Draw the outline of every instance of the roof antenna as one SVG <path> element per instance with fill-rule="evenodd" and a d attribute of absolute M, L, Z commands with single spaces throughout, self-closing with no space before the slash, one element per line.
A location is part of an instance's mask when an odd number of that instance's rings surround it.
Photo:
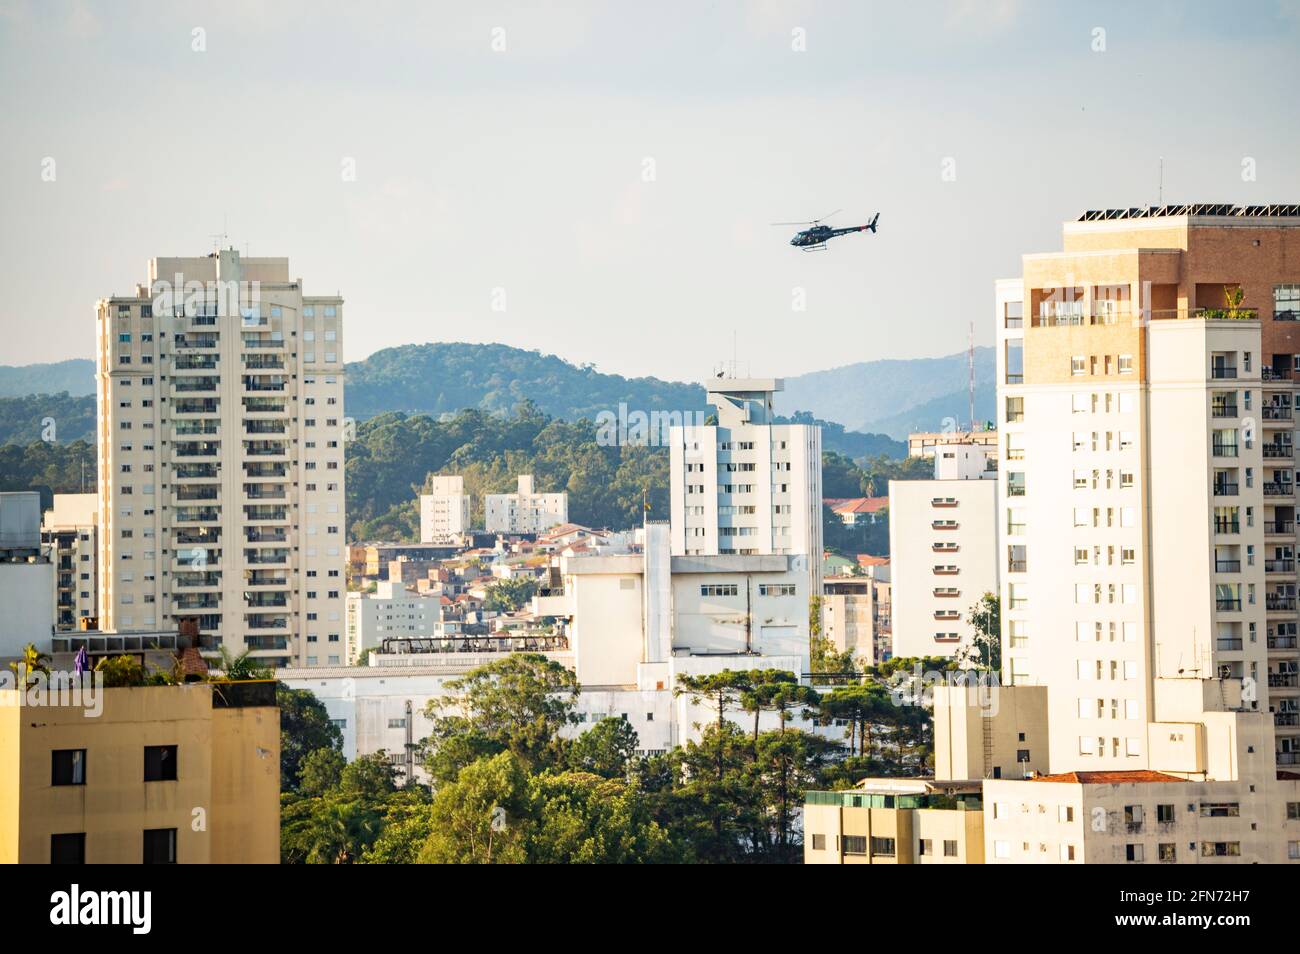
<path fill-rule="evenodd" d="M 1158 207 L 1163 207 L 1163 155 L 1159 159 L 1159 172 Z"/>

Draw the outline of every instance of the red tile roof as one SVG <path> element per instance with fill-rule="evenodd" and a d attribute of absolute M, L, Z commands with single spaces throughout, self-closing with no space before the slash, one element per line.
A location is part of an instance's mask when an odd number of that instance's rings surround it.
<path fill-rule="evenodd" d="M 867 554 L 857 554 L 856 558 L 859 565 L 864 567 L 869 566 L 877 566 L 889 564 L 891 558 L 887 557 L 878 556 Z"/>
<path fill-rule="evenodd" d="M 1071 772 L 1033 777 L 1032 781 L 1081 784 L 1173 783 L 1186 783 L 1186 779 L 1151 770 L 1135 770 L 1131 771 L 1097 771 Z"/>
<path fill-rule="evenodd" d="M 874 513 L 886 508 L 890 499 L 886 496 L 881 497 L 866 497 L 842 499 L 836 498 L 828 498 L 824 501 L 836 514 L 859 513 Z"/>

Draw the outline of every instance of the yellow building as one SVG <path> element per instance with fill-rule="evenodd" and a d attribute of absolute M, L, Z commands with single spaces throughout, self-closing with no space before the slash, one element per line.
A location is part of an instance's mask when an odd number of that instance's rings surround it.
<path fill-rule="evenodd" d="M 0 780 L 0 863 L 279 863 L 279 717 L 273 681 L 103 689 L 82 694 L 81 704 L 34 705 L 17 689 L 0 690 L 0 763 L 8 767 Z"/>
<path fill-rule="evenodd" d="M 984 842 L 981 781 L 938 781 L 931 779 L 864 779 L 856 788 L 846 791 L 806 793 L 804 811 L 804 864 L 984 864 Z"/>

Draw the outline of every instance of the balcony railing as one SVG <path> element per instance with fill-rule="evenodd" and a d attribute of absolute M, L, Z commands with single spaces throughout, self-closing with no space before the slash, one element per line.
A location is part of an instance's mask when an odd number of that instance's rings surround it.
<path fill-rule="evenodd" d="M 1265 573 L 1292 573 L 1295 569 L 1295 560 L 1283 558 L 1265 560 Z"/>
<path fill-rule="evenodd" d="M 1212 444 L 1212 452 L 1214 456 L 1223 457 L 1238 457 L 1238 446 L 1234 444 L 1215 443 Z"/>
<path fill-rule="evenodd" d="M 1270 612 L 1279 612 L 1294 611 L 1296 607 L 1296 597 L 1290 597 L 1266 595 L 1266 610 Z"/>
<path fill-rule="evenodd" d="M 1263 483 L 1264 496 L 1292 496 L 1294 493 L 1294 485 L 1289 482 L 1280 482 L 1273 481 Z"/>
<path fill-rule="evenodd" d="M 1008 561 L 1008 568 L 1009 572 L 1027 572 L 1027 560 L 1018 560 L 1012 559 Z"/>
<path fill-rule="evenodd" d="M 1275 726 L 1284 727 L 1288 727 L 1300 725 L 1300 713 L 1290 712 L 1278 712 L 1274 714 L 1274 722 Z"/>
<path fill-rule="evenodd" d="M 1281 765 L 1293 765 L 1300 764 L 1300 752 L 1276 752 L 1276 764 Z"/>
<path fill-rule="evenodd" d="M 1284 535 L 1291 534 L 1294 530 L 1294 521 L 1287 520 L 1264 521 L 1264 531 L 1266 535 Z"/>
<path fill-rule="evenodd" d="M 1223 611 L 1233 611 L 1241 609 L 1241 598 L 1216 598 L 1216 609 Z"/>
<path fill-rule="evenodd" d="M 1234 482 L 1216 482 L 1213 486 L 1213 494 L 1216 496 L 1234 496 L 1238 495 L 1238 484 Z"/>
<path fill-rule="evenodd" d="M 1243 642 L 1241 638 L 1221 638 L 1216 639 L 1216 649 L 1222 651 L 1238 651 L 1242 649 Z"/>
<path fill-rule="evenodd" d="M 1263 457 L 1266 459 L 1291 459 L 1294 455 L 1294 449 L 1292 445 L 1267 443 L 1262 445 Z"/>
<path fill-rule="evenodd" d="M 1289 406 L 1278 406 L 1265 404 L 1262 409 L 1262 415 L 1264 420 L 1291 420 L 1293 417 L 1293 409 Z"/>
<path fill-rule="evenodd" d="M 1271 636 L 1267 638 L 1267 648 L 1271 650 L 1292 650 L 1297 649 L 1297 636 Z"/>
<path fill-rule="evenodd" d="M 1235 379 L 1237 376 L 1237 370 L 1235 366 L 1228 366 L 1212 366 L 1211 371 L 1211 379 Z"/>
<path fill-rule="evenodd" d="M 1222 405 L 1216 404 L 1212 406 L 1212 416 L 1215 418 L 1234 418 L 1238 416 L 1238 410 L 1237 405 Z"/>
<path fill-rule="evenodd" d="M 1241 568 L 1241 560 L 1215 560 L 1215 572 L 1232 573 L 1240 572 Z"/>
<path fill-rule="evenodd" d="M 1232 520 L 1225 520 L 1216 518 L 1214 522 L 1214 529 L 1215 533 L 1224 534 L 1235 534 L 1240 532 L 1240 525 L 1238 521 Z"/>

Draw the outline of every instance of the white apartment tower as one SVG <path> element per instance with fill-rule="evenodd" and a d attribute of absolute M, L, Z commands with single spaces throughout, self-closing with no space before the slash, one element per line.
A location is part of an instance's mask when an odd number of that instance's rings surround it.
<path fill-rule="evenodd" d="M 670 500 L 673 555 L 793 555 L 809 575 L 809 595 L 821 595 L 822 553 L 821 433 L 816 425 L 774 423 L 773 395 L 784 387 L 782 380 L 719 378 L 707 381 L 707 400 L 717 411 L 717 424 L 670 427 Z"/>
<path fill-rule="evenodd" d="M 1090 213 L 1064 227 L 1064 252 L 1024 255 L 1022 278 L 996 283 L 1000 449 L 999 516 L 1005 552 L 1002 597 L 1004 675 L 1017 685 L 1047 685 L 1051 769 L 1150 769 L 1201 778 L 1267 778 L 1300 760 L 1296 636 L 1294 397 L 1300 336 L 1300 207 L 1185 206 Z"/>
<path fill-rule="evenodd" d="M 489 494 L 485 496 L 485 528 L 488 533 L 538 534 L 558 525 L 568 522 L 568 509 L 567 492 L 539 493 L 535 491 L 533 475 L 519 475 L 517 479 L 517 492 L 513 494 Z"/>
<path fill-rule="evenodd" d="M 997 518 L 997 470 L 989 470 L 986 448 L 968 443 L 952 443 L 934 447 L 935 480 L 889 482 L 890 541 L 892 602 L 892 652 L 895 657 L 958 656 L 970 648 L 975 631 L 968 614 L 986 593 L 998 593 L 999 573 Z"/>
<path fill-rule="evenodd" d="M 344 633 L 345 547 L 342 298 L 305 295 L 286 258 L 245 258 L 232 248 L 201 257 L 152 259 L 146 281 L 128 295 L 105 298 L 97 306 L 97 357 L 100 554 L 99 605 L 103 629 L 169 628 L 185 617 L 197 618 L 205 648 L 249 649 L 264 665 L 305 664 L 307 656 L 342 651 Z"/>
<path fill-rule="evenodd" d="M 438 476 L 430 478 L 429 491 L 420 495 L 420 543 L 431 544 L 447 543 L 471 530 L 471 503 L 469 495 L 464 493 L 463 476 Z"/>

